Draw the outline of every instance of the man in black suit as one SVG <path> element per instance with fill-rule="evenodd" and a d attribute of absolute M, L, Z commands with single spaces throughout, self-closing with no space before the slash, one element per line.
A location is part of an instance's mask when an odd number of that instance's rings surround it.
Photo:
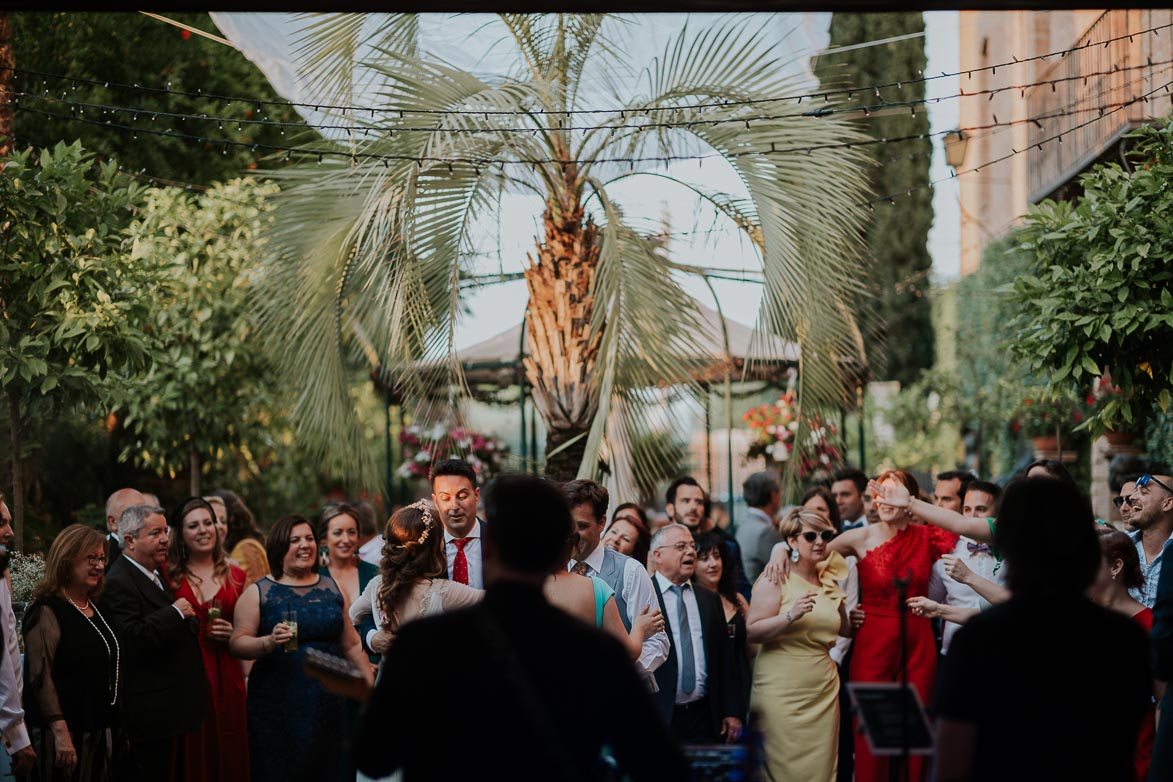
<path fill-rule="evenodd" d="M 108 573 L 100 603 L 102 613 L 110 620 L 122 646 L 124 687 L 123 710 L 136 778 L 142 782 L 170 778 L 172 767 L 182 767 L 184 760 L 178 753 L 180 736 L 200 727 L 205 717 L 206 682 L 198 639 L 199 625 L 192 607 L 185 598 L 175 599 L 160 578 L 158 567 L 165 561 L 169 539 L 167 523 L 161 509 L 142 505 L 127 508 L 118 520 L 123 554 Z"/>
<path fill-rule="evenodd" d="M 122 552 L 122 546 L 118 531 L 119 520 L 122 514 L 127 508 L 138 505 L 148 505 L 147 501 L 141 493 L 132 488 L 123 488 L 112 493 L 106 501 L 105 508 L 107 531 L 107 556 L 106 569 L 108 573 Z"/>
<path fill-rule="evenodd" d="M 696 546 L 689 528 L 680 524 L 670 524 L 655 533 L 651 545 L 656 574 L 653 580 L 663 615 L 669 626 L 670 651 L 667 661 L 655 671 L 661 713 L 669 722 L 673 736 L 683 743 L 708 744 L 720 742 L 733 743 L 740 737 L 745 706 L 736 683 L 723 608 L 719 597 L 711 591 L 689 584 L 696 566 Z"/>
<path fill-rule="evenodd" d="M 569 510 L 556 486 L 533 476 L 512 476 L 499 479 L 486 488 L 485 574 L 489 583 L 484 602 L 468 609 L 412 622 L 402 629 L 386 655 L 384 671 L 370 698 L 357 739 L 357 767 L 367 775 L 381 778 L 402 767 L 406 782 L 493 778 L 555 782 L 599 778 L 602 748 L 608 744 L 622 772 L 634 780 L 684 780 L 685 763 L 659 720 L 629 658 L 614 639 L 549 605 L 541 587 L 558 562 L 573 527 Z M 434 714 L 426 714 L 405 704 L 430 704 Z M 452 728 L 438 728 L 437 715 Z M 434 521 L 427 534 L 439 534 Z"/>

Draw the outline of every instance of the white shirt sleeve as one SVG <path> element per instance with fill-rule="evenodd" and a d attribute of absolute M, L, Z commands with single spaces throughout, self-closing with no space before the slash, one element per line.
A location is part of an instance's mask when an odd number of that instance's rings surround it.
<path fill-rule="evenodd" d="M 17 638 L 15 616 L 12 608 L 10 588 L 6 576 L 0 582 L 0 619 L 3 623 L 4 641 L 5 647 L 0 665 L 0 730 L 3 734 L 4 743 L 10 755 L 31 745 L 24 719 L 24 711 L 21 705 L 21 688 L 22 676 L 19 643 Z"/>
<path fill-rule="evenodd" d="M 363 591 L 351 604 L 349 608 L 349 617 L 352 624 L 359 624 L 366 615 L 372 614 L 375 601 L 375 596 L 381 584 L 381 575 L 375 575 L 367 584 Z M 376 625 L 380 624 L 376 616 Z"/>
<path fill-rule="evenodd" d="M 845 593 L 845 610 L 849 613 L 858 607 L 859 599 L 857 557 L 849 556 L 846 560 L 848 567 L 848 574 L 846 579 L 840 584 Z M 843 660 L 851 646 L 853 639 L 848 637 L 838 636 L 829 654 L 836 665 L 841 665 Z"/>
<path fill-rule="evenodd" d="M 623 593 L 627 608 L 629 621 L 633 624 L 645 607 L 654 610 L 660 608 L 649 574 L 634 560 L 630 560 L 625 563 L 623 578 Z M 661 631 L 643 640 L 641 653 L 638 662 L 641 668 L 650 674 L 660 667 L 668 658 L 670 645 L 666 631 Z"/>

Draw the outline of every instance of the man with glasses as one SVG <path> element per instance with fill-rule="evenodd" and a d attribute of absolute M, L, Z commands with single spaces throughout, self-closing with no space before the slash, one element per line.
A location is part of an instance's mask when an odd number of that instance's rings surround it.
<path fill-rule="evenodd" d="M 1146 607 L 1152 608 L 1155 604 L 1165 545 L 1173 535 L 1173 479 L 1164 475 L 1143 474 L 1136 479 L 1135 488 L 1128 501 L 1132 508 L 1128 522 L 1136 531 L 1130 533 L 1136 546 L 1145 582 L 1141 589 L 1130 589 L 1130 595 Z"/>
<path fill-rule="evenodd" d="M 1124 478 L 1117 497 L 1113 498 L 1113 503 L 1118 510 L 1122 521 L 1129 530 L 1135 529 L 1130 522 L 1132 509 L 1131 500 L 1131 496 L 1135 491 L 1135 479 L 1140 476 L 1132 475 Z"/>
<path fill-rule="evenodd" d="M 669 630 L 670 646 L 668 660 L 655 671 L 660 709 L 677 741 L 688 744 L 736 743 L 741 734 L 745 705 L 735 681 L 735 674 L 722 603 L 717 594 L 689 583 L 696 568 L 696 546 L 689 528 L 680 524 L 669 524 L 656 533 L 651 544 L 656 573 L 653 582 Z"/>

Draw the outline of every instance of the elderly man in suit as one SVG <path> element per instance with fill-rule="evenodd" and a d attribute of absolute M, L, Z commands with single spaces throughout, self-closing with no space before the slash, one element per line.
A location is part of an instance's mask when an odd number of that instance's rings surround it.
<path fill-rule="evenodd" d="M 118 521 L 123 554 L 109 571 L 100 603 L 102 613 L 109 618 L 126 655 L 123 667 L 125 693 L 124 710 L 134 776 L 140 781 L 173 778 L 173 769 L 184 767 L 184 759 L 178 756 L 179 737 L 200 727 L 205 717 L 206 684 L 198 638 L 199 625 L 189 601 L 175 598 L 162 580 L 158 568 L 165 561 L 169 539 L 167 522 L 160 508 L 142 505 L 127 507 Z"/>
<path fill-rule="evenodd" d="M 143 494 L 132 488 L 122 488 L 112 493 L 108 498 L 105 505 L 107 532 L 107 558 L 106 567 L 107 573 L 122 553 L 122 544 L 118 532 L 119 520 L 124 510 L 132 506 L 149 504 Z"/>
<path fill-rule="evenodd" d="M 661 712 L 668 720 L 674 737 L 680 742 L 693 744 L 734 743 L 740 737 L 745 709 L 736 681 L 724 613 L 719 595 L 690 583 L 696 564 L 696 546 L 690 530 L 685 525 L 669 524 L 656 533 L 651 544 L 656 573 L 653 581 L 663 614 L 669 626 L 670 649 L 668 659 L 655 673 Z"/>

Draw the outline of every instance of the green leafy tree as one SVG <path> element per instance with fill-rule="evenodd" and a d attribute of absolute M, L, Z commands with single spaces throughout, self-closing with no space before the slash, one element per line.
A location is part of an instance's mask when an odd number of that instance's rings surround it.
<path fill-rule="evenodd" d="M 29 95 L 20 97 L 15 132 L 20 145 L 48 146 L 59 140 L 85 139 L 86 146 L 103 156 L 115 158 L 128 170 L 160 178 L 205 184 L 237 177 L 252 167 L 265 168 L 284 165 L 284 156 L 242 146 L 225 147 L 102 126 L 107 122 L 145 129 L 277 146 L 290 144 L 304 134 L 298 115 L 288 105 L 230 104 L 217 100 L 153 91 L 149 88 L 248 97 L 262 101 L 281 100 L 258 69 L 237 50 L 138 13 L 12 12 L 10 14 L 16 68 L 100 82 L 71 81 L 18 72 L 12 87 Z M 291 122 L 293 127 L 222 124 L 212 121 L 168 117 L 166 113 Z M 207 32 L 218 33 L 207 13 L 171 13 L 167 17 Z M 124 106 L 135 110 L 106 115 L 102 109 L 79 104 Z M 106 84 L 141 84 L 145 89 L 127 91 Z"/>
<path fill-rule="evenodd" d="M 93 155 L 76 142 L 47 149 L 12 153 L 0 168 L 0 384 L 8 406 L 10 457 L 12 461 L 12 508 L 18 547 L 22 543 L 24 510 L 23 456 L 36 444 L 24 442 L 24 430 L 67 409 L 117 397 L 127 374 L 146 364 L 153 342 L 144 325 L 152 306 L 150 292 L 157 277 L 157 269 L 126 254 L 124 230 L 141 196 L 141 188 L 118 173 L 113 162 L 95 165 Z"/>
<path fill-rule="evenodd" d="M 350 365 L 373 359 L 401 393 L 415 399 L 449 398 L 464 385 L 451 343 L 473 251 L 476 221 L 494 213 L 499 192 L 539 195 L 538 233 L 525 277 L 528 288 L 526 379 L 547 429 L 546 473 L 557 480 L 596 474 L 599 462 L 623 454 L 637 483 L 653 481 L 672 454 L 632 446 L 639 433 L 653 429 L 647 387 L 675 386 L 697 398 L 696 357 L 706 355 L 700 316 L 679 277 L 704 271 L 671 261 L 616 201 L 616 184 L 632 179 L 687 189 L 757 246 L 766 283 L 758 328 L 797 342 L 805 358 L 798 392 L 808 410 L 844 403 L 842 361 L 859 360 L 851 307 L 860 301 L 859 236 L 865 214 L 861 154 L 851 149 L 798 149 L 861 139 L 847 123 L 834 117 L 812 122 L 805 105 L 773 102 L 765 113 L 756 101 L 804 91 L 804 82 L 786 75 L 785 51 L 758 26 L 742 21 L 701 28 L 688 24 L 634 80 L 623 54 L 640 41 L 637 24 L 601 15 L 503 15 L 478 30 L 478 36 L 501 36 L 494 54 L 510 51 L 513 65 L 498 74 L 471 73 L 436 60 L 413 45 L 414 17 L 392 16 L 369 34 L 353 15 L 326 15 L 309 23 L 303 42 L 305 76 L 343 89 L 371 75 L 381 81 L 370 136 L 354 147 L 323 140 L 320 147 L 348 156 L 281 172 L 274 250 L 261 300 L 287 376 L 305 383 L 295 417 L 311 441 L 354 462 L 361 435 L 354 423 L 345 386 Z M 716 191 L 646 158 L 698 153 L 720 156 L 745 186 L 742 193 Z M 363 40 L 376 51 L 356 80 L 352 54 Z M 589 116 L 565 111 L 602 108 Z M 351 150 L 384 158 L 350 157 Z"/>
<path fill-rule="evenodd" d="M 155 302 L 154 322 L 163 342 L 151 366 L 128 384 L 123 423 L 131 439 L 123 452 L 141 466 L 172 477 L 187 472 L 191 494 L 199 495 L 201 473 L 240 458 L 253 461 L 269 449 L 267 435 L 279 413 L 269 364 L 256 338 L 247 298 L 255 282 L 257 259 L 264 251 L 263 231 L 271 219 L 269 200 L 277 187 L 245 179 L 218 185 L 199 195 L 176 188 L 151 188 L 128 232 L 131 242 L 130 260 L 162 268 L 166 276 L 150 295 Z"/>
<path fill-rule="evenodd" d="M 1166 122 L 1158 126 L 1144 126 L 1130 135 L 1136 139 L 1127 169 L 1118 163 L 1101 164 L 1080 179 L 1083 194 L 1073 202 L 1047 201 L 1032 210 L 1020 235 L 1020 248 L 1031 256 L 1031 270 L 1014 283 L 1021 314 L 1013 324 L 1016 335 L 1014 351 L 1032 370 L 1046 377 L 1053 388 L 1090 387 L 1094 379 L 1107 372 L 1120 393 L 1093 410 L 1086 423 L 1093 434 L 1116 429 L 1139 429 L 1140 418 L 1155 407 L 1167 412 L 1173 402 L 1173 284 L 1173 194 L 1167 184 L 1173 175 L 1173 124 Z"/>
<path fill-rule="evenodd" d="M 881 337 L 879 349 L 872 350 L 868 358 L 878 379 L 897 380 L 906 385 L 914 383 L 921 371 L 933 366 L 935 349 L 931 305 L 927 296 L 932 261 L 927 244 L 933 217 L 930 181 L 931 141 L 926 137 L 867 146 L 867 154 L 871 157 L 870 186 L 877 197 L 899 195 L 894 204 L 877 203 L 866 228 L 868 273 L 879 303 L 872 319 L 864 319 L 869 331 Z M 923 73 L 927 63 L 922 37 L 818 56 L 817 69 L 825 89 L 841 89 L 902 82 L 904 86 L 862 90 L 849 97 L 848 105 L 874 107 L 884 103 L 921 101 L 925 96 Z M 830 47 L 842 47 L 925 31 L 922 13 L 833 13 L 830 28 Z M 873 138 L 900 139 L 930 132 L 927 106 L 916 105 L 873 109 L 859 122 Z"/>

